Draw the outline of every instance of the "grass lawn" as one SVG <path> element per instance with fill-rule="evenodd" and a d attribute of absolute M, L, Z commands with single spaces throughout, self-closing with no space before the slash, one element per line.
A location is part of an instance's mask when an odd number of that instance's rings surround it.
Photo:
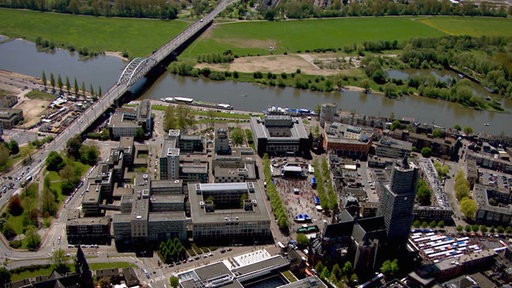
<path fill-rule="evenodd" d="M 34 41 L 39 36 L 46 40 L 53 41 L 57 44 L 72 44 L 75 48 L 86 47 L 90 50 L 103 51 L 127 51 L 130 57 L 146 56 L 188 27 L 188 23 L 181 20 L 166 21 L 161 20 L 119 18 L 113 18 L 86 16 L 76 16 L 67 14 L 45 13 L 34 11 L 6 9 L 2 8 L 0 12 L 0 35 L 5 35 L 12 38 L 19 37 Z"/>
<path fill-rule="evenodd" d="M 107 262 L 105 263 L 88 263 L 91 270 L 96 270 L 114 268 L 121 268 L 136 267 L 136 265 L 128 262 Z"/>
<path fill-rule="evenodd" d="M 55 171 L 48 171 L 48 173 L 45 177 L 50 183 L 50 189 L 56 191 L 59 196 L 59 198 L 58 200 L 62 199 L 62 195 L 61 182 L 63 182 L 61 179 L 60 175 Z"/>
<path fill-rule="evenodd" d="M 23 215 L 15 216 L 9 215 L 7 219 L 7 223 L 9 223 L 16 233 L 19 235 L 19 234 L 23 234 L 24 230 L 23 219 L 24 219 L 24 215 L 22 214 Z"/>
<path fill-rule="evenodd" d="M 22 272 L 18 274 L 11 274 L 11 281 L 16 281 L 28 278 L 33 278 L 39 276 L 46 276 L 50 275 L 52 271 L 51 266 L 46 268 L 42 268 L 35 270 L 31 271 L 27 270 Z M 110 262 L 106 263 L 88 263 L 91 270 L 107 269 L 112 268 L 120 268 L 137 267 L 134 264 L 126 262 Z M 69 271 L 74 271 L 74 266 L 73 264 L 68 264 Z M 68 260 L 69 263 L 73 260 Z"/>
<path fill-rule="evenodd" d="M 26 98 L 27 97 L 31 99 L 36 99 L 49 100 L 51 101 L 56 99 L 57 97 L 57 96 L 50 93 L 40 92 L 42 91 L 36 90 L 32 90 L 26 94 Z"/>
<path fill-rule="evenodd" d="M 15 273 L 11 274 L 11 281 L 16 281 L 29 278 L 33 278 L 39 276 L 47 276 L 51 274 L 52 272 L 52 268 L 50 267 L 46 267 L 48 268 L 42 268 L 35 270 L 32 271 L 28 270 L 22 272 L 18 274 Z M 71 268 L 70 269 L 74 270 L 74 269 L 73 265 L 69 265 L 67 266 Z"/>
<path fill-rule="evenodd" d="M 219 24 L 208 33 L 203 35 L 188 48 L 180 57 L 195 59 L 197 55 L 224 51 L 230 48 L 235 55 L 244 56 L 248 54 L 255 55 L 259 54 L 264 55 L 269 54 L 269 46 L 274 47 L 274 51 L 279 54 L 286 52 L 295 53 L 299 51 L 312 50 L 318 48 L 341 48 L 345 45 L 376 40 L 395 40 L 400 41 L 414 37 L 436 37 L 446 35 L 442 31 L 424 24 L 409 17 L 355 17 L 353 18 L 321 19 L 314 19 L 278 22 L 244 22 Z"/>
<path fill-rule="evenodd" d="M 23 234 L 25 226 L 24 221 L 27 216 L 29 212 L 32 208 L 37 207 L 37 195 L 38 183 L 32 183 L 28 185 L 26 191 L 20 195 L 21 201 L 23 208 L 23 213 L 18 216 L 13 216 L 8 213 L 7 219 L 7 223 L 12 227 L 17 234 Z M 7 210 L 7 206 L 6 207 Z"/>
<path fill-rule="evenodd" d="M 480 17 L 448 17 L 441 16 L 437 17 L 431 17 L 418 19 L 418 21 L 445 33 L 452 35 L 467 35 L 479 37 L 480 36 L 512 36 L 512 19 L 508 18 Z"/>

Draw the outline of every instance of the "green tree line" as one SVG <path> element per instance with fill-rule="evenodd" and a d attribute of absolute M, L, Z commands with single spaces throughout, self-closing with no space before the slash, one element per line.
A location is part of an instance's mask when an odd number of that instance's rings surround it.
<path fill-rule="evenodd" d="M 448 0 L 388 1 L 365 0 L 359 1 L 331 1 L 329 5 L 323 6 L 315 5 L 315 1 L 299 0 L 282 0 L 276 7 L 265 5 L 266 1 L 262 1 L 257 7 L 257 11 L 261 14 L 261 17 L 267 20 L 272 20 L 288 18 L 293 18 L 297 19 L 310 18 L 357 16 L 375 16 L 422 15 L 443 15 L 476 16 L 505 17 L 512 14 L 512 8 L 508 8 L 506 5 L 495 5 L 483 2 L 479 6 L 473 5 L 454 5 Z"/>
<path fill-rule="evenodd" d="M 149 18 L 172 19 L 176 18 L 179 10 L 186 7 L 187 3 L 181 3 L 177 1 L 147 0 L 117 0 L 113 1 L 101 0 L 84 1 L 74 0 L 40 0 L 36 1 L 30 0 L 0 0 L 0 7 L 27 9 L 52 12 L 113 17 L 126 17 Z"/>

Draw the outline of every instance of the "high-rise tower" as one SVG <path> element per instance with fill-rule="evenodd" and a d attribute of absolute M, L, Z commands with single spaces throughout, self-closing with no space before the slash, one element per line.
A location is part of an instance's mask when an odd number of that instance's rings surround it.
<path fill-rule="evenodd" d="M 385 185 L 381 197 L 381 204 L 380 209 L 383 216 L 386 227 L 388 243 L 399 246 L 404 245 L 408 237 L 413 219 L 413 210 L 417 188 L 418 174 L 418 169 L 413 163 L 409 163 L 406 156 L 403 160 L 393 167 L 390 184 Z"/>

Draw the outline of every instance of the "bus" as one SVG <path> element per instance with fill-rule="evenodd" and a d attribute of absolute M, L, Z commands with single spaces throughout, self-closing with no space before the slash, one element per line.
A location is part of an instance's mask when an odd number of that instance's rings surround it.
<path fill-rule="evenodd" d="M 26 185 L 32 181 L 33 177 L 31 175 L 27 177 L 26 178 L 21 184 L 21 187 L 25 187 Z"/>

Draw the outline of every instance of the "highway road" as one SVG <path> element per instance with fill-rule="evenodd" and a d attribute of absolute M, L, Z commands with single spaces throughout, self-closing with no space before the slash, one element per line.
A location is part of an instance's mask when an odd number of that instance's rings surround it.
<path fill-rule="evenodd" d="M 29 165 L 18 164 L 2 175 L 4 183 L 8 182 L 12 182 L 16 185 L 11 189 L 6 190 L 0 198 L 0 205 L 2 206 L 6 204 L 11 196 L 22 192 L 21 183 L 29 177 L 36 178 L 39 173 L 43 172 L 44 161 L 51 151 L 60 151 L 64 149 L 69 139 L 83 132 L 110 107 L 114 104 L 117 99 L 127 92 L 133 82 L 117 83 L 105 92 L 100 99 L 82 113 L 78 118 L 51 142 L 46 144 L 31 156 L 32 160 Z M 40 259 L 37 261 L 46 261 L 53 249 L 58 248 L 65 244 L 67 249 L 67 242 L 58 238 L 65 239 L 65 223 L 68 211 L 68 207 L 76 207 L 81 198 L 76 196 L 65 207 L 59 211 L 59 215 L 52 224 L 42 241 L 41 249 L 33 252 L 12 250 L 3 235 L 0 235 L 0 258 L 16 261 L 22 261 L 19 263 L 35 263 L 27 260 L 32 259 Z M 150 57 L 157 61 L 150 63 L 152 68 L 162 61 L 176 49 L 201 30 L 212 22 L 214 18 L 230 4 L 233 0 L 224 0 L 211 12 L 205 17 L 191 25 L 184 31 L 163 46 L 152 55 Z M 139 79 L 146 75 L 139 74 L 133 76 Z"/>

